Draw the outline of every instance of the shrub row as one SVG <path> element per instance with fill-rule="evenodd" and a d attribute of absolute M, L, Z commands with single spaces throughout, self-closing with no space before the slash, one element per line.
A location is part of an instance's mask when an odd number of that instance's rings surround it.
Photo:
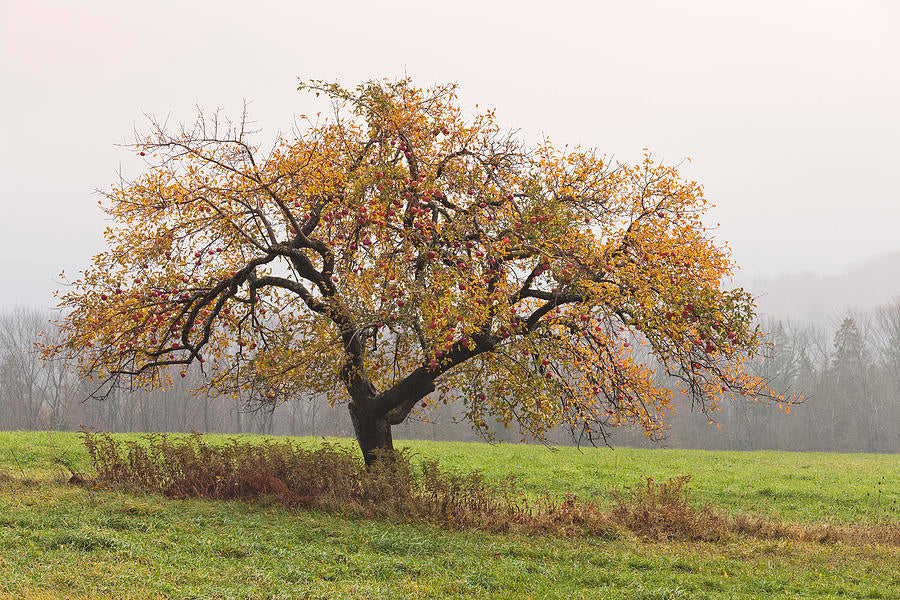
<path fill-rule="evenodd" d="M 606 508 L 568 493 L 565 498 L 530 498 L 517 489 L 515 480 L 487 481 L 482 474 L 443 467 L 433 460 L 412 461 L 407 450 L 384 456 L 368 469 L 353 449 L 325 442 L 313 448 L 288 440 L 249 443 L 233 438 L 225 443 L 212 443 L 199 434 L 175 437 L 153 433 L 134 440 L 123 440 L 106 433 L 81 432 L 95 472 L 91 479 L 75 475 L 72 482 L 155 492 L 174 498 L 200 497 L 218 499 L 256 500 L 264 498 L 289 506 L 404 521 L 427 521 L 453 527 L 470 527 L 492 531 L 543 532 L 611 537 L 627 531 L 652 540 L 694 540 L 713 541 L 736 535 L 827 542 L 836 541 L 900 545 L 900 524 L 892 521 L 868 526 L 846 526 L 831 524 L 791 524 L 767 518 L 724 514 L 708 506 L 698 507 L 691 503 L 687 475 L 660 482 L 649 478 L 631 490 L 613 494 Z"/>

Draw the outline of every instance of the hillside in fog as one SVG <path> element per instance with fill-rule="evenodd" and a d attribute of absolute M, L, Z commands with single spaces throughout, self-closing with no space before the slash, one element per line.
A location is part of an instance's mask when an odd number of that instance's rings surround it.
<path fill-rule="evenodd" d="M 849 309 L 865 311 L 888 302 L 893 298 L 900 296 L 900 250 L 860 262 L 834 274 L 822 275 L 811 273 L 783 273 L 770 278 L 760 277 L 738 282 L 756 294 L 760 315 L 798 321 L 813 322 L 820 325 L 825 325 Z"/>

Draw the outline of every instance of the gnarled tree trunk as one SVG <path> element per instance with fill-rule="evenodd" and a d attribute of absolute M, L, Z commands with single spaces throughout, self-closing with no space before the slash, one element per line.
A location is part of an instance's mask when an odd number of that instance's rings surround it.
<path fill-rule="evenodd" d="M 377 460 L 392 452 L 393 446 L 391 427 L 386 415 L 377 416 L 355 402 L 350 403 L 349 410 L 355 434 L 367 466 L 371 465 Z"/>
<path fill-rule="evenodd" d="M 350 378 L 347 387 L 352 399 L 349 405 L 349 410 L 355 433 L 367 467 L 380 458 L 393 453 L 393 444 L 391 427 L 404 421 L 418 402 L 435 390 L 433 373 L 426 368 L 419 368 L 386 392 L 377 394 L 373 385 L 363 377 Z"/>

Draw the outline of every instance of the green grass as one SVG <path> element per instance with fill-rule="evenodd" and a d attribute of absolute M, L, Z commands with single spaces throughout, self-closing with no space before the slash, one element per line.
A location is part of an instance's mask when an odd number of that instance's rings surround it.
<path fill-rule="evenodd" d="M 898 554 L 889 550 L 745 541 L 724 544 L 648 544 L 632 539 L 609 540 L 511 536 L 430 529 L 422 526 L 353 519 L 258 504 L 205 501 L 173 501 L 151 496 L 88 491 L 56 484 L 23 485 L 17 482 L 0 485 L 0 596 L 35 597 L 320 598 L 600 598 L 830 597 L 889 598 L 900 583 L 895 567 Z"/>
<path fill-rule="evenodd" d="M 792 521 L 811 522 L 826 520 L 852 523 L 867 522 L 886 517 L 900 518 L 900 455 L 774 452 L 770 451 L 746 452 L 616 448 L 559 448 L 553 451 L 541 445 L 525 445 L 413 441 L 397 441 L 396 446 L 404 447 L 421 456 L 439 459 L 442 465 L 481 471 L 490 478 L 515 477 L 523 491 L 536 495 L 576 493 L 581 497 L 603 500 L 609 492 L 635 485 L 648 476 L 661 480 L 685 474 L 691 475 L 692 499 L 699 504 L 709 503 L 729 511 L 759 513 Z M 38 474 L 59 471 L 52 461 L 58 456 L 64 457 L 82 470 L 89 469 L 89 460 L 76 434 L 55 432 L 0 432 L 0 468 L 12 473 Z M 322 438 L 298 438 L 306 443 L 317 444 Z M 235 436 L 208 436 L 224 440 Z M 258 436 L 240 436 L 246 439 L 263 439 Z"/>
<path fill-rule="evenodd" d="M 73 434 L 0 433 L 0 469 L 14 478 L 0 479 L 0 598 L 636 598 L 899 598 L 900 548 L 737 539 L 722 543 L 652 543 L 625 536 L 614 539 L 497 535 L 294 510 L 274 505 L 198 500 L 175 501 L 152 495 L 83 489 L 59 483 L 54 457 L 62 455 L 84 470 L 88 460 Z M 659 478 L 690 473 L 695 500 L 742 512 L 760 510 L 789 519 L 869 522 L 879 514 L 872 496 L 880 486 L 882 504 L 897 499 L 899 460 L 897 456 L 591 449 L 548 451 L 544 447 L 402 442 L 416 452 L 465 469 L 483 469 L 491 478 L 514 474 L 529 493 L 596 495 L 636 483 L 645 474 Z"/>
<path fill-rule="evenodd" d="M 570 492 L 586 497 L 597 496 L 635 484 L 648 476 L 660 480 L 684 474 L 691 475 L 692 499 L 700 504 L 710 503 L 728 511 L 757 512 L 790 520 L 810 522 L 831 519 L 846 522 L 861 522 L 885 515 L 900 501 L 900 455 L 813 453 L 762 451 L 752 452 L 618 448 L 560 448 L 552 452 L 541 445 L 499 445 L 419 442 L 399 443 L 423 455 L 440 457 L 442 463 L 482 471 L 493 478 L 513 474 L 525 490 L 536 493 L 564 494 Z"/>

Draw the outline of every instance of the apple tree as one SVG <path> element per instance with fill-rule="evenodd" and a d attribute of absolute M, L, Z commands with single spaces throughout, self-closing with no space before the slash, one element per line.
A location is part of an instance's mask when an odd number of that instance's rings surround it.
<path fill-rule="evenodd" d="M 708 206 L 700 186 L 647 154 L 638 164 L 611 163 L 593 150 L 555 146 L 547 141 L 530 147 L 499 126 L 493 110 L 464 117 L 452 85 L 421 89 L 408 80 L 366 82 L 352 89 L 325 82 L 303 82 L 300 88 L 330 101 L 329 117 L 301 118 L 302 127 L 264 148 L 246 128 L 246 118 L 231 124 L 216 112 L 174 132 L 156 124 L 132 148 L 148 165 L 139 177 L 113 185 L 102 204 L 112 223 L 105 233 L 107 246 L 60 296 L 62 337 L 46 351 L 75 355 L 82 374 L 100 382 L 99 396 L 112 386 L 166 386 L 189 363 L 201 363 L 208 390 L 237 395 L 248 402 L 273 403 L 312 394 L 326 394 L 333 403 L 346 403 L 366 462 L 392 446 L 391 430 L 425 402 L 462 402 L 473 427 L 487 431 L 491 422 L 516 423 L 539 438 L 555 426 L 565 426 L 593 440 L 603 440 L 611 426 L 636 423 L 650 436 L 660 434 L 674 394 L 654 374 L 667 375 L 706 413 L 725 397 L 771 395 L 764 383 L 741 366 L 760 346 L 752 299 L 744 290 L 725 287 L 735 266 L 724 243 L 717 242 L 700 220 Z"/>

